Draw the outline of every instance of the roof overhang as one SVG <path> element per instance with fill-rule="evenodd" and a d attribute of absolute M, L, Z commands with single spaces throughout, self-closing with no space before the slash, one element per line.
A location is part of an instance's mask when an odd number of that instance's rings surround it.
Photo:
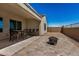
<path fill-rule="evenodd" d="M 28 11 L 28 13 L 32 15 L 33 18 L 37 18 L 36 19 L 41 21 L 41 18 L 39 14 L 27 3 L 16 3 L 26 11 Z"/>
<path fill-rule="evenodd" d="M 28 7 L 24 4 L 22 3 L 23 4 L 19 3 L 8 3 L 10 4 L 6 3 L 5 4 L 3 3 L 1 4 L 0 5 L 0 12 L 3 11 L 3 12 L 7 12 L 9 14 L 16 15 L 23 18 L 27 20 L 28 19 L 33 19 L 34 21 L 34 19 L 38 21 L 41 21 L 41 17 L 40 17 L 35 13 Z"/>

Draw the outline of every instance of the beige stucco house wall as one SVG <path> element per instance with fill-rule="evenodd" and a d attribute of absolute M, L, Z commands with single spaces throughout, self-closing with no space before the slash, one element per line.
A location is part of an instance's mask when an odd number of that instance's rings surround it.
<path fill-rule="evenodd" d="M 23 4 L 19 3 L 21 4 L 0 4 L 0 17 L 3 18 L 3 32 L 0 32 L 0 40 L 4 39 L 8 37 L 8 33 L 10 28 L 9 27 L 9 23 L 10 19 L 17 20 L 17 21 L 21 21 L 22 23 L 22 31 L 23 29 L 32 28 L 30 29 L 36 28 L 37 29 L 38 27 L 39 31 L 39 35 L 42 35 L 47 32 L 47 26 L 46 17 L 45 16 L 41 17 L 36 14 L 36 13 L 31 10 L 30 9 L 30 8 L 26 6 L 26 5 L 22 3 Z M 44 30 L 44 23 L 46 23 L 46 30 Z M 35 11 L 32 7 L 31 8 Z M 28 3 L 27 5 L 29 5 Z"/>
<path fill-rule="evenodd" d="M 47 24 L 46 17 L 44 16 L 42 16 L 42 19 L 39 26 L 39 34 L 42 35 L 46 33 L 47 31 Z M 44 28 L 44 24 L 46 24 L 46 31 Z"/>

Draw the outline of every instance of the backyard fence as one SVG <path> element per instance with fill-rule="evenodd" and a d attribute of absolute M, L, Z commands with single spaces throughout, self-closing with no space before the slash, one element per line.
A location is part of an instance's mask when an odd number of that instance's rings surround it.
<path fill-rule="evenodd" d="M 61 32 L 66 35 L 70 37 L 75 39 L 75 40 L 79 41 L 79 23 L 73 23 L 75 24 L 65 25 L 67 26 L 62 26 L 62 27 L 61 30 L 62 28 Z"/>
<path fill-rule="evenodd" d="M 47 30 L 49 32 L 60 32 L 61 31 L 61 27 L 48 27 Z"/>

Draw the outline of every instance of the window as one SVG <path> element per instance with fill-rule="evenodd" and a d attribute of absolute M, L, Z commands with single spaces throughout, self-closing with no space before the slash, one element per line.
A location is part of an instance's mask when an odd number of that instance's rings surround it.
<path fill-rule="evenodd" d="M 46 24 L 44 22 L 44 30 L 46 30 Z"/>
<path fill-rule="evenodd" d="M 16 30 L 16 21 L 14 20 L 10 20 L 10 29 L 12 30 Z"/>
<path fill-rule="evenodd" d="M 22 26 L 22 23 L 19 21 L 17 21 L 17 30 L 21 30 Z"/>
<path fill-rule="evenodd" d="M 0 32 L 4 31 L 3 30 L 3 20 L 4 19 L 0 18 Z"/>
<path fill-rule="evenodd" d="M 13 30 L 21 30 L 22 26 L 22 23 L 20 21 L 10 20 L 10 29 Z"/>

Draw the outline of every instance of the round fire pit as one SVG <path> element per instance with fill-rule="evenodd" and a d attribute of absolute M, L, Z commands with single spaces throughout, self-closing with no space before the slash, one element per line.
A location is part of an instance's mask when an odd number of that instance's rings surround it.
<path fill-rule="evenodd" d="M 56 45 L 58 40 L 58 38 L 52 36 L 48 38 L 49 40 L 47 43 L 51 45 Z"/>

